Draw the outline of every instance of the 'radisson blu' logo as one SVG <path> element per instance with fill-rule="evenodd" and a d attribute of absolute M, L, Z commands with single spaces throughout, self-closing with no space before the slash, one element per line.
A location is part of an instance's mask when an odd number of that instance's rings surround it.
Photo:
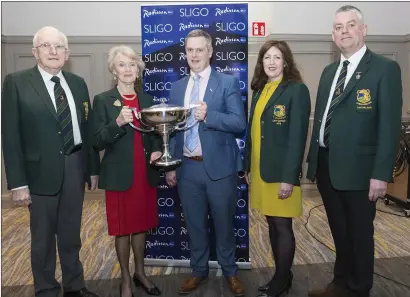
<path fill-rule="evenodd" d="M 238 9 L 234 9 L 226 7 L 224 9 L 218 8 L 215 9 L 215 16 L 219 16 L 230 13 L 242 13 L 246 12 L 246 9 L 244 8 Z"/>
<path fill-rule="evenodd" d="M 148 47 L 159 44 L 171 44 L 174 42 L 171 40 L 161 40 L 154 38 L 153 40 L 145 39 L 144 40 L 144 45 L 142 46 L 147 47 Z"/>
<path fill-rule="evenodd" d="M 173 10 L 159 10 L 154 8 L 153 10 L 149 10 L 143 9 L 143 18 L 148 18 L 152 16 L 161 15 L 161 16 L 166 15 L 173 15 Z"/>
<path fill-rule="evenodd" d="M 220 45 L 226 44 L 241 43 L 246 43 L 246 37 L 234 38 L 228 37 L 230 36 L 225 36 L 225 38 L 216 37 L 215 40 L 215 46 Z"/>
<path fill-rule="evenodd" d="M 144 74 L 149 76 L 151 75 L 167 73 L 172 73 L 174 72 L 173 68 L 169 68 L 165 69 L 166 68 L 159 68 L 155 67 L 151 69 L 147 68 L 144 70 Z"/>
<path fill-rule="evenodd" d="M 179 31 L 183 31 L 195 29 L 200 28 L 209 28 L 209 24 L 194 24 L 196 23 L 189 22 L 188 24 L 180 23 L 179 26 Z"/>
<path fill-rule="evenodd" d="M 242 67 L 238 68 L 239 67 L 232 67 L 226 66 L 223 68 L 219 67 L 215 67 L 215 70 L 222 73 L 229 72 L 227 73 L 244 72 L 246 71 L 246 69 Z"/>

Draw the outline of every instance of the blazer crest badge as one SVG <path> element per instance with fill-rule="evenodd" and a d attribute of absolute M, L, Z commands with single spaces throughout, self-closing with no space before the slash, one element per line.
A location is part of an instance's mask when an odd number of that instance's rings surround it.
<path fill-rule="evenodd" d="M 371 100 L 371 93 L 369 89 L 359 89 L 361 90 L 357 90 L 357 97 L 356 99 L 357 109 L 372 109 Z"/>
<path fill-rule="evenodd" d="M 274 108 L 273 118 L 273 122 L 279 124 L 277 125 L 281 125 L 281 123 L 285 123 L 286 121 L 286 109 L 285 105 L 275 105 Z"/>

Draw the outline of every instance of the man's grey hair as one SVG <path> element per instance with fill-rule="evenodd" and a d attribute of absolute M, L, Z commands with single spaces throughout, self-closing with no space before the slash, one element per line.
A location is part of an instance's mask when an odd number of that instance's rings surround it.
<path fill-rule="evenodd" d="M 212 38 L 209 33 L 201 29 L 197 29 L 190 31 L 186 38 L 185 39 L 185 45 L 186 45 L 188 38 L 195 37 L 203 37 L 206 39 L 207 47 L 210 51 L 212 48 Z"/>
<path fill-rule="evenodd" d="M 361 11 L 361 10 L 354 6 L 350 5 L 345 5 L 341 7 L 336 11 L 336 14 L 341 12 L 345 12 L 354 11 L 356 14 L 361 24 L 362 23 L 363 25 L 364 21 L 364 17 L 362 12 Z"/>
<path fill-rule="evenodd" d="M 43 34 L 51 32 L 59 35 L 63 38 L 65 47 L 68 48 L 68 42 L 67 38 L 65 34 L 59 30 L 55 28 L 50 26 L 46 26 L 37 31 L 34 36 L 33 41 L 33 47 L 37 47 L 39 45 L 38 42 L 38 38 Z"/>

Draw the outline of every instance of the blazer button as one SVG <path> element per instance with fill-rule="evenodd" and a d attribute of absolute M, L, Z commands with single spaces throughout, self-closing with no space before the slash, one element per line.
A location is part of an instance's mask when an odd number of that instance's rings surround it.
<path fill-rule="evenodd" d="M 60 136 L 62 134 L 60 130 L 58 133 Z"/>
<path fill-rule="evenodd" d="M 62 151 L 59 152 L 61 156 L 63 153 Z"/>
<path fill-rule="evenodd" d="M 262 134 L 261 138 L 264 139 L 264 136 Z"/>
<path fill-rule="evenodd" d="M 318 138 L 316 141 L 317 142 L 319 142 Z"/>
<path fill-rule="evenodd" d="M 264 121 L 261 121 L 261 124 L 264 124 Z"/>

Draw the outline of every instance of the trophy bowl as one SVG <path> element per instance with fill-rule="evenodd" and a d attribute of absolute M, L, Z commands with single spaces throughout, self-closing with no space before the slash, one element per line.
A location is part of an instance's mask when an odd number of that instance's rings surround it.
<path fill-rule="evenodd" d="M 162 156 L 158 159 L 152 162 L 153 165 L 160 167 L 166 167 L 181 164 L 181 159 L 176 159 L 171 156 L 169 149 L 169 135 L 176 130 L 186 130 L 192 127 L 195 123 L 189 127 L 186 125 L 188 117 L 192 108 L 187 108 L 179 106 L 162 103 L 141 110 L 138 113 L 134 107 L 133 111 L 135 115 L 140 121 L 144 128 L 137 127 L 131 123 L 129 123 L 133 128 L 141 132 L 153 132 L 153 131 L 162 136 L 163 146 Z"/>

